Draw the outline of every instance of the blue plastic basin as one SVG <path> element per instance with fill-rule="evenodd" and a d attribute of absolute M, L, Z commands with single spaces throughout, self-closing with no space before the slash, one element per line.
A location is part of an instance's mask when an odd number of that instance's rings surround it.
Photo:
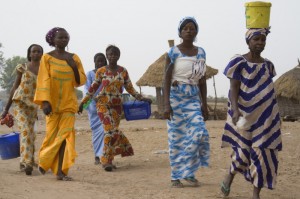
<path fill-rule="evenodd" d="M 9 159 L 16 158 L 20 156 L 20 146 L 19 137 L 19 133 L 15 132 L 12 132 L 12 133 L 0 135 L 0 158 L 3 160 Z"/>
<path fill-rule="evenodd" d="M 151 113 L 151 108 L 150 103 L 142 101 L 128 101 L 123 103 L 123 107 L 125 118 L 127 121 L 132 120 L 148 119 L 150 117 Z"/>

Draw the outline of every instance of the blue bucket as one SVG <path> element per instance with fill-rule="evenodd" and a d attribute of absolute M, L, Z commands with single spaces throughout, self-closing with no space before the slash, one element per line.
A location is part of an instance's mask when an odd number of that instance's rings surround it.
<path fill-rule="evenodd" d="M 147 119 L 150 117 L 151 113 L 151 107 L 150 103 L 142 101 L 128 101 L 123 103 L 123 107 L 125 118 L 127 121 L 134 120 Z"/>
<path fill-rule="evenodd" d="M 15 132 L 12 132 L 12 133 L 0 135 L 0 158 L 3 160 L 9 159 L 16 158 L 20 156 L 20 148 L 19 133 Z"/>

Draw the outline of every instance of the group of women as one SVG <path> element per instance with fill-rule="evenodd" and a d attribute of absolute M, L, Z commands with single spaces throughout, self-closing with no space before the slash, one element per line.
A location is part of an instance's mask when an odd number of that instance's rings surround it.
<path fill-rule="evenodd" d="M 84 105 L 88 104 L 89 118 L 93 135 L 93 143 L 95 155 L 95 164 L 101 164 L 105 171 L 112 171 L 115 167 L 113 161 L 115 155 L 130 156 L 134 154 L 132 146 L 127 138 L 119 128 L 122 105 L 122 94 L 124 87 L 134 98 L 152 103 L 150 99 L 144 97 L 135 90 L 129 76 L 128 71 L 117 63 L 121 53 L 118 47 L 111 45 L 106 48 L 106 55 L 99 53 L 94 56 L 95 69 L 88 72 L 86 77 L 81 61 L 78 56 L 65 50 L 69 40 L 69 33 L 64 28 L 54 28 L 47 32 L 46 41 L 56 49 L 43 55 L 43 50 L 41 46 L 34 44 L 28 48 L 28 63 L 17 66 L 17 78 L 4 112 L 1 117 L 5 118 L 13 100 L 15 104 L 14 114 L 21 132 L 21 168 L 30 176 L 34 162 L 34 137 L 33 127 L 37 109 L 34 103 L 40 106 L 46 116 L 46 134 L 39 153 L 38 170 L 43 174 L 50 168 L 59 180 L 72 180 L 67 174 L 69 169 L 74 163 L 76 155 L 74 142 L 75 138 L 74 125 L 76 112 L 82 113 Z M 221 190 L 224 196 L 228 196 L 230 192 L 230 187 L 236 173 L 243 173 L 245 178 L 253 184 L 253 198 L 258 199 L 262 186 L 271 189 L 275 188 L 278 165 L 278 153 L 282 148 L 279 111 L 275 96 L 272 78 L 276 75 L 273 63 L 269 60 L 261 57 L 261 53 L 264 49 L 269 29 L 249 29 L 246 33 L 246 42 L 249 48 L 249 52 L 242 55 L 234 55 L 223 72 L 230 80 L 230 86 L 228 104 L 228 114 L 222 138 L 222 147 L 232 147 L 230 170 L 221 183 Z M 180 22 L 178 28 L 178 34 L 182 41 L 180 44 L 171 48 L 166 59 L 164 90 L 164 117 L 167 121 L 169 152 L 171 171 L 171 188 L 183 188 L 182 179 L 194 186 L 199 186 L 199 182 L 196 178 L 195 174 L 199 167 L 208 167 L 210 154 L 209 135 L 205 125 L 208 115 L 206 96 L 206 54 L 203 48 L 193 45 L 199 30 L 197 22 L 193 17 L 185 17 Z M 85 84 L 86 94 L 78 107 L 74 88 Z M 241 125 L 236 125 L 242 120 L 247 122 Z"/>

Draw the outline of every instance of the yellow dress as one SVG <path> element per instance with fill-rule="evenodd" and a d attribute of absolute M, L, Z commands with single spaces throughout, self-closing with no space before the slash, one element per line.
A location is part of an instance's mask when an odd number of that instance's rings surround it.
<path fill-rule="evenodd" d="M 44 54 L 41 59 L 39 71 L 37 78 L 37 86 L 34 101 L 37 104 L 41 106 L 43 101 L 47 101 L 51 104 L 52 110 L 52 114 L 46 117 L 46 134 L 39 152 L 39 166 L 45 170 L 51 169 L 55 175 L 57 174 L 58 168 L 58 152 L 63 141 L 66 140 L 66 145 L 62 168 L 63 173 L 67 175 L 70 167 L 74 164 L 76 155 L 75 146 L 75 133 L 74 129 L 75 119 L 75 114 L 78 109 L 77 96 L 74 88 L 84 85 L 86 81 L 86 77 L 80 58 L 74 53 L 73 58 L 78 68 L 80 79 L 80 84 L 76 84 L 74 73 L 72 69 L 65 60 L 58 59 L 48 54 Z"/>

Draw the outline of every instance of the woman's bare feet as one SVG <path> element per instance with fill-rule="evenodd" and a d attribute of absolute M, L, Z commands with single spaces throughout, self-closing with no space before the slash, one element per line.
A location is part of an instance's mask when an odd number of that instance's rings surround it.
<path fill-rule="evenodd" d="M 73 178 L 70 177 L 62 174 L 63 175 L 57 175 L 57 180 L 66 181 L 73 181 Z"/>
<path fill-rule="evenodd" d="M 100 162 L 100 158 L 96 156 L 95 159 L 95 163 L 93 164 L 97 165 L 102 164 Z"/>

